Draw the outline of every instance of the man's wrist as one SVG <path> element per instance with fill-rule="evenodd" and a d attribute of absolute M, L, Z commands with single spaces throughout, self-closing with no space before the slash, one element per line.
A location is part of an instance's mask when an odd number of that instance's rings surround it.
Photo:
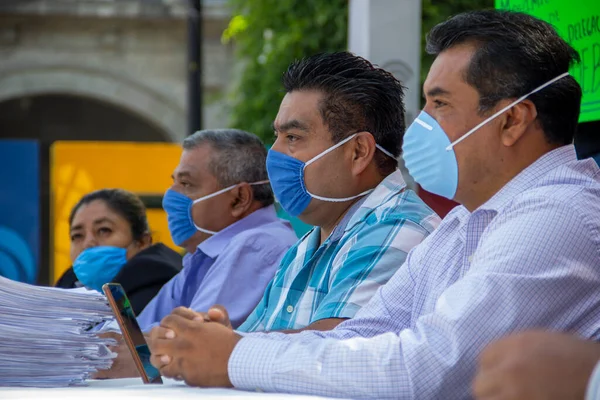
<path fill-rule="evenodd" d="M 235 331 L 233 331 L 233 344 L 232 349 L 229 355 L 228 359 L 225 373 L 226 375 L 226 386 L 229 387 L 234 387 L 234 386 L 230 378 L 229 369 L 229 363 L 237 345 L 241 341 L 243 337 L 240 335 Z"/>
<path fill-rule="evenodd" d="M 253 335 L 249 335 L 244 337 L 240 338 L 233 350 L 228 361 L 228 373 L 229 379 L 234 387 L 247 390 L 276 391 L 272 379 L 276 366 L 276 361 L 277 357 L 289 343 L 265 338 L 258 338 Z"/>

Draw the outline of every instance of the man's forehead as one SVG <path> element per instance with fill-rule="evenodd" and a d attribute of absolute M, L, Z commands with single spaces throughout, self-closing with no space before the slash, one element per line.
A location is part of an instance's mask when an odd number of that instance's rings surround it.
<path fill-rule="evenodd" d="M 107 206 L 106 202 L 102 200 L 95 200 L 87 204 L 82 205 L 73 216 L 73 228 L 83 222 L 90 222 L 94 223 L 103 222 L 107 220 L 111 222 L 117 214 Z"/>
<path fill-rule="evenodd" d="M 470 64 L 473 53 L 475 49 L 473 45 L 464 44 L 466 45 L 458 45 L 444 51 L 437 56 L 432 65 L 423 86 L 423 91 L 425 95 L 451 94 L 458 87 L 466 83 L 464 78 Z"/>
<path fill-rule="evenodd" d="M 309 129 L 314 125 L 320 121 L 321 117 L 319 109 L 319 103 L 323 95 L 316 91 L 295 91 L 286 94 L 280 106 L 279 111 L 274 122 L 274 128 L 278 130 L 297 129 Z"/>
<path fill-rule="evenodd" d="M 185 175 L 194 176 L 202 172 L 208 164 L 210 153 L 208 146 L 201 145 L 195 148 L 189 149 L 184 149 L 181 155 L 179 164 L 174 171 L 174 175 Z"/>

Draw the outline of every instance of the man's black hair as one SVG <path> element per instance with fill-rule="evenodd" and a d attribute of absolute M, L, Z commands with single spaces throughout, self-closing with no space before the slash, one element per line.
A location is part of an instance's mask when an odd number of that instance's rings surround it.
<path fill-rule="evenodd" d="M 437 55 L 455 46 L 463 44 L 473 44 L 476 49 L 465 76 L 466 81 L 477 90 L 480 96 L 480 112 L 485 113 L 495 106 L 501 99 L 517 99 L 550 80 L 568 71 L 570 66 L 580 61 L 579 55 L 556 31 L 550 24 L 527 14 L 509 11 L 487 10 L 469 12 L 457 15 L 434 27 L 428 35 L 426 49 L 429 54 Z M 581 88 L 574 78 L 569 76 L 559 80 L 528 98 L 537 106 L 537 118 L 549 143 L 561 145 L 572 143 L 577 128 L 582 94 Z"/>
<path fill-rule="evenodd" d="M 312 90 L 322 92 L 323 98 L 319 106 L 322 118 L 332 135 L 332 140 L 336 143 L 356 132 L 367 131 L 373 135 L 376 143 L 396 157 L 400 155 L 405 126 L 403 97 L 404 89 L 401 83 L 389 72 L 375 66 L 365 59 L 348 52 L 318 54 L 292 63 L 284 74 L 283 83 L 286 93 Z M 375 159 L 382 175 L 387 175 L 394 171 L 398 162 L 377 150 Z"/>

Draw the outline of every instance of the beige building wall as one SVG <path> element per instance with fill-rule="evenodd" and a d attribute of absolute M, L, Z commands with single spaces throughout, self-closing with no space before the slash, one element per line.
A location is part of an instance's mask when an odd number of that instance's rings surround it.
<path fill-rule="evenodd" d="M 3 102 L 18 99 L 27 107 L 28 101 L 42 95 L 61 95 L 98 101 L 123 111 L 129 117 L 139 118 L 162 133 L 163 140 L 181 141 L 187 133 L 187 30 L 188 1 L 183 0 L 4 0 L 0 4 L 0 109 Z M 220 37 L 228 22 L 229 14 L 224 1 L 205 0 L 204 15 L 203 65 L 204 128 L 226 127 L 228 123 L 226 98 L 233 60 L 232 48 L 221 44 Z M 81 138 L 85 139 L 85 129 L 81 129 Z M 7 132 L 0 132 L 0 137 L 5 137 Z M 139 132 L 132 137 L 140 138 Z"/>

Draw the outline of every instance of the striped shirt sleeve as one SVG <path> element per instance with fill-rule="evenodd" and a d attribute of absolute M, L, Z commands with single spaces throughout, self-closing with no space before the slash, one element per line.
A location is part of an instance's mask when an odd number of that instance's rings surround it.
<path fill-rule="evenodd" d="M 367 304 L 379 287 L 386 283 L 405 261 L 408 251 L 425 238 L 428 233 L 423 227 L 409 220 L 398 218 L 391 218 L 379 222 L 359 231 L 357 235 L 350 238 L 344 243 L 333 263 L 329 292 L 322 300 L 312 318 L 311 323 L 325 318 L 353 318 L 358 311 Z"/>

